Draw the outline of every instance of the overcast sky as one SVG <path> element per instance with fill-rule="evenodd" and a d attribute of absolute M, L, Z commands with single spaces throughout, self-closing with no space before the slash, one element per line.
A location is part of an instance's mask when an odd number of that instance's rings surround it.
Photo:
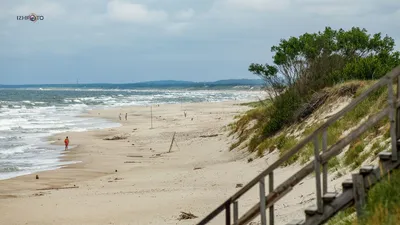
<path fill-rule="evenodd" d="M 348 29 L 353 26 L 363 27 L 372 32 L 380 32 L 392 36 L 400 47 L 400 0 L 52 0 L 0 0 L 0 84 L 75 83 L 78 77 L 81 84 L 102 82 L 119 83 L 169 79 L 199 81 L 208 81 L 231 78 L 257 78 L 246 70 L 251 62 L 265 63 L 271 61 L 270 47 L 278 43 L 280 39 L 321 30 L 326 26 Z M 17 15 L 26 15 L 33 13 L 44 16 L 45 20 L 34 23 L 28 21 L 17 21 Z"/>

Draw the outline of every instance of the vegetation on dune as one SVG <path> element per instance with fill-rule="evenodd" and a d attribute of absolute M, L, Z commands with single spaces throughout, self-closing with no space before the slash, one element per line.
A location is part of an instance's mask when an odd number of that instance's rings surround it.
<path fill-rule="evenodd" d="M 365 29 L 353 28 L 347 31 L 341 29 L 337 31 L 327 27 L 324 31 L 312 34 L 304 34 L 297 38 L 293 36 L 287 40 L 281 40 L 279 45 L 272 47 L 274 65 L 251 64 L 248 70 L 264 79 L 271 88 L 271 98 L 273 103 L 269 110 L 270 114 L 269 120 L 264 124 L 260 139 L 270 137 L 286 126 L 302 119 L 310 114 L 301 111 L 303 105 L 309 101 L 314 93 L 318 92 L 324 88 L 348 80 L 365 80 L 378 79 L 400 63 L 400 53 L 394 50 L 394 40 L 388 36 L 382 37 L 380 33 L 369 35 Z"/>
<path fill-rule="evenodd" d="M 274 53 L 273 64 L 254 64 L 249 65 L 249 71 L 264 79 L 271 99 L 247 104 L 253 109 L 242 115 L 231 125 L 232 133 L 239 137 L 237 142 L 232 145 L 230 149 L 239 148 L 245 148 L 261 157 L 267 153 L 278 150 L 279 155 L 283 155 L 298 143 L 300 139 L 304 138 L 316 130 L 326 118 L 319 118 L 318 112 L 326 112 L 330 104 L 337 108 L 341 98 L 348 99 L 358 96 L 388 72 L 400 63 L 400 53 L 394 50 L 395 43 L 393 39 L 387 36 L 383 37 L 380 33 L 369 35 L 365 29 L 355 28 L 348 30 L 334 30 L 328 27 L 324 31 L 311 34 L 307 33 L 297 37 L 291 37 L 286 40 L 282 39 L 278 45 L 270 49 Z M 357 220 L 353 206 L 339 213 L 327 223 L 329 224 L 344 225 L 400 224 L 400 196 L 397 191 L 400 184 L 400 171 L 395 171 L 381 182 L 375 185 L 369 192 L 363 218 Z M 339 156 L 333 158 L 328 162 L 329 169 L 347 168 L 352 170 L 358 167 L 368 159 L 374 160 L 378 153 L 390 147 L 390 135 L 387 117 L 371 128 L 348 146 L 348 150 Z M 328 147 L 334 144 L 362 121 L 387 106 L 387 88 L 383 87 L 373 92 L 363 101 L 328 128 Z M 310 142 L 297 154 L 287 161 L 285 165 L 296 163 L 304 164 L 313 157 L 313 146 Z M 341 176 L 340 170 L 336 175 Z"/>
<path fill-rule="evenodd" d="M 308 124 L 304 122 L 314 112 L 326 103 L 333 102 L 341 97 L 357 96 L 394 67 L 400 64 L 400 53 L 394 50 L 395 43 L 393 39 L 387 36 L 383 37 L 380 33 L 369 35 L 365 29 L 355 28 L 348 30 L 334 30 L 328 27 L 324 31 L 311 34 L 307 33 L 297 37 L 291 37 L 286 40 L 282 39 L 278 45 L 271 48 L 273 54 L 273 64 L 258 64 L 254 63 L 249 66 L 249 71 L 263 78 L 271 100 L 248 104 L 253 108 L 243 115 L 237 118 L 236 122 L 232 124 L 232 134 L 238 135 L 238 141 L 231 146 L 231 148 L 244 147 L 260 156 L 277 149 L 281 155 L 291 149 L 298 141 L 318 128 L 321 123 Z M 339 140 L 343 132 L 354 127 L 364 118 L 378 111 L 386 106 L 387 90 L 383 88 L 376 91 L 354 109 L 347 114 L 328 129 L 328 145 L 332 145 Z M 350 146 L 351 152 L 344 156 L 342 162 L 337 159 L 329 165 L 333 168 L 342 164 L 354 167 L 358 166 L 368 154 L 377 153 L 386 146 L 373 143 L 385 140 L 385 134 L 388 130 L 386 119 L 372 128 L 355 143 Z M 297 162 L 304 163 L 308 161 L 313 154 L 313 149 L 310 143 L 304 149 L 290 159 L 287 164 Z M 292 135 L 293 130 L 303 130 L 299 138 Z M 364 152 L 365 148 L 372 140 L 372 147 L 368 148 L 368 152 Z M 381 139 L 375 139 L 379 135 Z"/>

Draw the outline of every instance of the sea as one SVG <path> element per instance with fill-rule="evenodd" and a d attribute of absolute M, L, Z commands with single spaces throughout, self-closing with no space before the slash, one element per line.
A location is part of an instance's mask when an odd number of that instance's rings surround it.
<path fill-rule="evenodd" d="M 64 150 L 62 146 L 53 145 L 48 138 L 54 134 L 72 131 L 83 131 L 116 127 L 121 125 L 104 119 L 83 117 L 78 116 L 92 109 L 103 109 L 114 107 L 141 105 L 186 103 L 205 102 L 217 102 L 234 100 L 241 101 L 255 101 L 264 97 L 264 92 L 259 89 L 253 89 L 247 86 L 225 86 L 221 88 L 194 87 L 174 88 L 130 88 L 125 85 L 123 89 L 109 84 L 107 87 L 91 85 L 90 87 L 52 87 L 48 85 L 36 86 L 0 87 L 0 180 L 7 179 L 36 172 L 56 169 L 75 162 L 61 162 L 61 154 Z"/>

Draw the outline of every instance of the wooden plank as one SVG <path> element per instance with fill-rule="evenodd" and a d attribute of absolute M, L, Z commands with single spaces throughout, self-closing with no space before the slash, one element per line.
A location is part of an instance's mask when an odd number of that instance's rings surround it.
<path fill-rule="evenodd" d="M 66 187 L 55 187 L 45 188 L 35 189 L 38 190 L 43 190 L 41 191 L 48 190 L 53 190 L 68 189 L 72 189 L 79 188 L 79 186 L 68 186 Z"/>
<path fill-rule="evenodd" d="M 324 214 L 320 215 L 319 214 L 315 215 L 304 223 L 303 225 L 309 225 L 322 224 L 327 221 L 334 215 L 338 212 L 354 204 L 353 199 L 353 189 L 345 189 L 344 192 L 336 197 L 335 200 L 325 207 L 324 208 Z M 380 167 L 376 167 L 373 172 L 363 178 L 364 180 L 364 187 L 367 191 L 370 188 L 380 180 L 390 171 L 400 166 L 400 161 L 394 162 L 390 160 L 382 163 Z M 349 183 L 353 183 L 352 178 L 345 181 Z"/>
<path fill-rule="evenodd" d="M 313 215 L 317 214 L 318 210 L 318 207 L 315 205 L 313 205 L 308 207 L 304 210 L 305 212 L 305 214 L 309 216 L 313 216 Z"/>
<path fill-rule="evenodd" d="M 372 165 L 365 165 L 361 167 L 359 171 L 359 174 L 364 175 L 366 175 L 370 173 L 374 170 L 374 166 Z"/>
<path fill-rule="evenodd" d="M 323 164 L 323 183 L 323 194 L 325 195 L 328 191 L 328 164 L 327 162 Z M 322 152 L 326 152 L 327 150 L 327 129 L 323 131 L 322 136 Z"/>
<path fill-rule="evenodd" d="M 316 203 L 319 214 L 323 212 L 323 207 L 321 191 L 321 168 L 319 150 L 319 142 L 318 137 L 317 135 L 314 139 L 314 168 L 315 172 L 316 190 Z"/>
<path fill-rule="evenodd" d="M 233 223 L 234 225 L 238 225 L 238 215 L 239 211 L 238 206 L 238 201 L 235 201 L 233 204 Z"/>
<path fill-rule="evenodd" d="M 354 186 L 353 187 L 353 193 L 355 205 L 356 210 L 358 219 L 360 219 L 362 216 L 363 212 L 363 208 L 365 204 L 366 200 L 366 189 L 365 189 L 363 176 L 360 174 L 352 174 L 352 178 Z"/>
<path fill-rule="evenodd" d="M 381 160 L 385 161 L 391 159 L 392 157 L 392 152 L 389 152 L 386 151 L 378 153 L 378 155 L 380 159 Z"/>
<path fill-rule="evenodd" d="M 274 225 L 274 205 L 272 204 L 269 208 L 269 225 Z M 269 175 L 269 193 L 272 193 L 274 189 L 274 174 L 272 171 Z"/>
<path fill-rule="evenodd" d="M 388 160 L 390 161 L 380 162 L 380 167 L 375 167 L 373 171 L 367 176 L 364 177 L 364 182 L 366 190 L 367 189 L 371 188 L 371 187 L 385 176 L 391 171 L 396 168 L 399 167 L 400 163 L 400 161 L 394 161 Z"/>
<path fill-rule="evenodd" d="M 325 194 L 324 194 L 322 198 L 323 198 L 323 202 L 325 203 L 329 203 L 331 202 L 336 198 L 337 194 L 338 193 L 327 193 Z"/>
<path fill-rule="evenodd" d="M 324 208 L 324 213 L 322 214 L 317 214 L 311 217 L 307 218 L 307 220 L 301 225 L 309 225 L 322 224 L 329 220 L 331 217 L 341 210 L 346 208 L 351 205 L 352 205 L 353 201 L 353 196 L 352 189 L 348 189 L 339 195 L 328 205 Z"/>
<path fill-rule="evenodd" d="M 388 104 L 390 109 L 389 113 L 390 127 L 391 143 L 392 151 L 392 159 L 393 161 L 397 161 L 398 158 L 397 153 L 397 143 L 396 124 L 396 120 L 395 116 L 396 112 L 396 108 L 395 103 L 393 91 L 393 80 L 394 79 L 390 78 L 388 80 Z"/>
<path fill-rule="evenodd" d="M 265 180 L 263 177 L 259 182 L 260 205 L 261 224 L 262 225 L 267 225 L 266 222 L 266 210 L 265 193 Z"/>
<path fill-rule="evenodd" d="M 342 188 L 344 189 L 348 189 L 353 187 L 353 183 L 352 179 L 347 179 L 343 181 L 342 184 Z"/>

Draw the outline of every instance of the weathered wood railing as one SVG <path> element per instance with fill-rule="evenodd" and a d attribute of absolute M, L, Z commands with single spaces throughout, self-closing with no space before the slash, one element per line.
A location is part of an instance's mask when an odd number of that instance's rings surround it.
<path fill-rule="evenodd" d="M 259 213 L 261 216 L 261 224 L 266 225 L 266 209 L 269 208 L 269 224 L 274 225 L 274 204 L 285 195 L 292 190 L 293 187 L 315 170 L 316 192 L 316 203 L 319 213 L 322 213 L 323 207 L 322 195 L 328 193 L 328 161 L 339 153 L 348 145 L 371 127 L 376 124 L 385 117 L 389 115 L 392 156 L 392 160 L 397 162 L 397 140 L 400 135 L 400 127 L 399 123 L 400 113 L 398 109 L 400 105 L 400 77 L 400 65 L 387 74 L 356 98 L 347 106 L 330 118 L 310 135 L 302 140 L 295 146 L 228 199 L 198 223 L 198 225 L 205 225 L 225 210 L 225 224 L 243 225 L 250 223 Z M 329 126 L 336 122 L 345 114 L 356 107 L 359 103 L 366 99 L 370 93 L 387 84 L 388 92 L 388 106 L 376 114 L 370 117 L 357 128 L 351 132 L 346 136 L 328 148 L 327 143 L 327 133 Z M 297 153 L 311 141 L 314 143 L 314 160 L 309 163 L 285 181 L 274 189 L 274 170 L 276 169 Z M 256 204 L 242 216 L 239 219 L 238 199 L 257 184 L 259 184 L 260 202 Z M 265 197 L 265 177 L 269 176 L 269 194 Z M 393 83 L 393 79 L 397 79 L 397 92 L 396 101 L 394 100 Z M 322 135 L 322 153 L 320 153 L 320 135 Z M 231 221 L 231 206 L 233 203 L 233 221 Z M 321 165 L 322 167 L 322 183 L 321 180 Z"/>

